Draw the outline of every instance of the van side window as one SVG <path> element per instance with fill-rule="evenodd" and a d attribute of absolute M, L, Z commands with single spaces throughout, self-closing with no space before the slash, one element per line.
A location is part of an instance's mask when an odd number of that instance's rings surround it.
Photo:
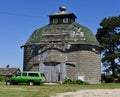
<path fill-rule="evenodd" d="M 14 76 L 18 77 L 16 76 L 21 76 L 21 73 L 18 73 Z"/>
<path fill-rule="evenodd" d="M 38 73 L 29 73 L 28 76 L 33 77 L 39 77 Z"/>
<path fill-rule="evenodd" d="M 39 77 L 38 73 L 35 73 L 34 77 L 35 75 L 35 77 Z"/>
<path fill-rule="evenodd" d="M 27 76 L 27 73 L 23 73 L 22 76 Z"/>

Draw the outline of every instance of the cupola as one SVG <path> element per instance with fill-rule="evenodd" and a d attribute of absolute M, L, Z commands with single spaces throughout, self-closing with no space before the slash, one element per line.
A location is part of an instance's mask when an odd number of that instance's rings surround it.
<path fill-rule="evenodd" d="M 77 17 L 72 13 L 66 12 L 66 7 L 65 6 L 61 6 L 60 8 L 59 6 L 59 12 L 54 14 L 49 15 L 50 20 L 50 24 L 69 24 L 75 22 L 75 20 Z"/>

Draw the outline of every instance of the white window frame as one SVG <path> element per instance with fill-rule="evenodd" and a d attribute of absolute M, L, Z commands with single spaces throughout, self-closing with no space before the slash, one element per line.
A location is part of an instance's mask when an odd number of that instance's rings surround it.
<path fill-rule="evenodd" d="M 68 23 L 68 18 L 63 18 L 63 23 Z"/>
<path fill-rule="evenodd" d="M 56 23 L 54 24 L 58 23 L 58 19 L 56 17 L 54 20 L 53 18 L 53 23 Z"/>

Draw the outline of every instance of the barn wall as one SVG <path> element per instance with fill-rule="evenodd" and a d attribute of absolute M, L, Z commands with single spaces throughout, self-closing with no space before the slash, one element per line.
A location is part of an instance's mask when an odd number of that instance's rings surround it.
<path fill-rule="evenodd" d="M 23 71 L 38 71 L 39 69 L 39 64 L 38 51 L 37 49 L 29 47 L 24 47 L 24 60 L 23 65 L 24 63 L 23 67 Z"/>
<path fill-rule="evenodd" d="M 83 78 L 83 80 L 88 82 L 91 83 L 100 83 L 101 77 L 101 67 L 100 52 L 99 53 L 100 49 L 96 47 L 88 45 L 74 45 L 68 55 L 68 61 L 72 60 L 74 64 L 75 62 L 76 64 L 75 63 L 75 67 L 72 68 L 72 67 L 69 69 L 67 69 L 67 72 L 70 72 L 71 70 L 76 74 L 71 75 L 73 74 L 68 73 L 69 78 L 72 78 L 73 80 L 73 75 L 75 76 L 75 79 L 82 78 Z M 97 50 L 95 51 L 91 50 L 94 48 Z"/>
<path fill-rule="evenodd" d="M 64 77 L 67 77 L 71 79 L 77 79 L 81 78 L 85 81 L 89 82 L 90 83 L 100 83 L 101 75 L 101 68 L 100 51 L 99 53 L 100 49 L 99 48 L 95 46 L 87 45 L 73 44 L 75 45 L 71 45 L 70 49 L 66 49 L 65 52 L 61 52 L 60 50 L 53 49 L 49 49 L 43 52 L 42 55 L 39 55 L 38 53 L 38 49 L 33 49 L 29 47 L 25 47 L 24 50 L 24 71 L 44 71 L 44 68 L 41 67 L 40 64 L 41 63 L 45 65 L 44 62 L 45 62 L 49 63 L 54 62 L 54 65 L 49 66 L 47 65 L 46 64 L 46 68 L 56 68 L 57 70 L 58 66 L 60 68 L 62 67 L 57 63 L 61 64 L 65 63 L 66 65 L 64 69 L 65 71 L 61 71 L 64 72 Z M 41 57 L 43 57 L 44 54 L 44 58 Z M 64 79 L 63 77 L 62 80 Z M 42 61 L 41 59 L 42 58 Z M 40 61 L 42 62 L 39 62 Z M 52 76 L 52 73 L 51 74 Z M 49 79 L 50 81 L 50 78 Z M 58 82 L 58 79 L 57 80 Z"/>

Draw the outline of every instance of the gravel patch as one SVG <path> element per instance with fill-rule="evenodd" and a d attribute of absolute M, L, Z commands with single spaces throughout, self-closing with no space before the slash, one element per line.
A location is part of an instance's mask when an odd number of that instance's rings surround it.
<path fill-rule="evenodd" d="M 53 97 L 120 97 L 120 89 L 95 89 L 93 90 L 80 90 L 76 92 L 69 92 L 63 93 L 59 93 L 54 96 L 50 96 Z"/>

